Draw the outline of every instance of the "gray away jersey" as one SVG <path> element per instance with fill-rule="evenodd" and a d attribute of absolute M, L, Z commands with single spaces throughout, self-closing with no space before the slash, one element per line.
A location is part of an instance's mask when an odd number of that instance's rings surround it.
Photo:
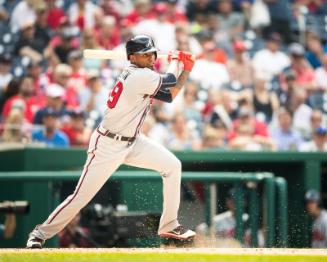
<path fill-rule="evenodd" d="M 103 127 L 113 133 L 129 137 L 136 136 L 143 123 L 144 119 L 149 111 L 151 106 L 152 98 L 156 93 L 160 87 L 162 79 L 159 73 L 156 72 L 147 68 L 139 68 L 131 64 L 120 75 L 114 87 L 110 92 L 104 117 L 101 124 Z"/>
<path fill-rule="evenodd" d="M 327 210 L 323 209 L 320 214 L 314 221 L 312 227 L 312 247 L 315 248 L 326 248 L 327 246 Z"/>

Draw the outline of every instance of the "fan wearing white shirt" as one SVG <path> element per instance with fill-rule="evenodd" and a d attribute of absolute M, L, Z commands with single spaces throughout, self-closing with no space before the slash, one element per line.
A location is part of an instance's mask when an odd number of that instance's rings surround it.
<path fill-rule="evenodd" d="M 279 75 L 285 68 L 289 67 L 291 62 L 289 57 L 284 53 L 280 51 L 280 43 L 281 39 L 278 33 L 272 33 L 267 40 L 265 49 L 258 51 L 255 55 L 253 59 L 253 64 L 255 71 L 267 74 L 271 80 L 275 76 Z"/>

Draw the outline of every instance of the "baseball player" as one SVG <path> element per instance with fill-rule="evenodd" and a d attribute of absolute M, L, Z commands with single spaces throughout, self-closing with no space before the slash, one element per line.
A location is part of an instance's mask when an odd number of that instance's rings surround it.
<path fill-rule="evenodd" d="M 320 193 L 316 190 L 312 189 L 308 191 L 307 191 L 305 195 L 305 206 L 308 213 L 313 219 L 312 230 L 312 239 L 311 246 L 314 248 L 326 248 L 327 246 L 327 210 L 321 208 L 321 204 Z"/>
<path fill-rule="evenodd" d="M 44 223 L 39 225 L 30 233 L 26 246 L 28 248 L 42 248 L 45 241 L 61 231 L 94 196 L 121 164 L 125 164 L 155 170 L 160 173 L 163 179 L 163 209 L 158 231 L 159 236 L 165 238 L 172 238 L 180 240 L 186 240 L 195 236 L 195 232 L 182 226 L 177 219 L 180 200 L 181 170 L 181 162 L 167 149 L 142 135 L 139 131 L 154 99 L 170 102 L 175 98 L 185 83 L 195 62 L 190 54 L 176 51 L 170 54 L 168 60 L 170 64 L 166 74 L 162 75 L 154 71 L 153 67 L 157 57 L 157 50 L 151 38 L 144 35 L 139 35 L 127 41 L 126 46 L 127 58 L 131 63 L 120 75 L 108 98 L 106 111 L 102 122 L 92 134 L 87 152 L 88 156 L 82 173 L 74 192 L 53 211 Z"/>

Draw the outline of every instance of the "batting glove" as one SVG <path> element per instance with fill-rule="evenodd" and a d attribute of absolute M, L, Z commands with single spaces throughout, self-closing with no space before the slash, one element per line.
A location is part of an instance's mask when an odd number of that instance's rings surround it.
<path fill-rule="evenodd" d="M 183 52 L 179 51 L 170 51 L 168 55 L 168 60 L 169 64 L 172 60 L 182 61 L 184 59 Z"/>
<path fill-rule="evenodd" d="M 194 65 L 195 61 L 194 58 L 191 53 L 185 52 L 181 52 L 183 53 L 182 56 L 182 60 L 181 60 L 183 63 L 185 72 L 186 71 L 190 71 L 188 72 L 192 71 L 192 69 Z"/>

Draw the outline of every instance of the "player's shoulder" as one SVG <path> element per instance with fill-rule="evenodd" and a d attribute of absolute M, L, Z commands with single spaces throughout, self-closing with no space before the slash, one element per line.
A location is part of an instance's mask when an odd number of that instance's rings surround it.
<path fill-rule="evenodd" d="M 155 72 L 155 71 L 148 68 L 132 67 L 131 65 L 130 70 L 130 78 L 135 79 L 143 78 L 141 79 L 148 78 L 148 77 L 151 78 L 158 76 L 159 78 L 159 73 Z"/>

